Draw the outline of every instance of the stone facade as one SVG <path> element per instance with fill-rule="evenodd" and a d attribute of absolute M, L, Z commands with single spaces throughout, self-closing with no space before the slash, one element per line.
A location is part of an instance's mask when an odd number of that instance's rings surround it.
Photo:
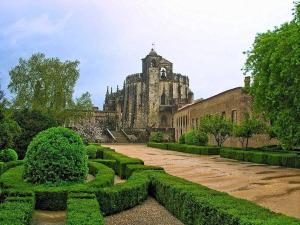
<path fill-rule="evenodd" d="M 94 107 L 92 112 L 87 114 L 83 117 L 74 121 L 72 121 L 66 126 L 76 131 L 88 142 L 109 142 L 110 138 L 106 135 L 106 133 L 105 129 L 107 128 L 113 130 L 114 130 L 117 125 L 116 126 L 116 121 L 118 121 L 118 116 L 116 112 L 108 112 L 101 111 L 96 107 Z"/>
<path fill-rule="evenodd" d="M 244 119 L 246 112 L 251 116 L 252 108 L 252 102 L 251 98 L 247 93 L 243 87 L 237 87 L 218 94 L 209 98 L 205 99 L 201 99 L 196 101 L 181 108 L 175 113 L 174 118 L 175 138 L 178 142 L 180 136 L 185 133 L 192 129 L 196 128 L 199 124 L 201 118 L 206 115 L 220 114 L 221 115 L 235 123 L 240 124 Z M 268 136 L 264 135 L 256 135 L 249 139 L 249 146 L 254 147 L 258 147 L 264 145 L 273 144 L 277 144 L 276 140 L 269 140 Z M 224 146 L 241 147 L 241 144 L 237 138 L 230 137 L 225 141 Z M 211 136 L 209 139 L 209 144 L 216 144 L 215 140 Z M 249 81 L 246 77 L 246 86 Z"/>
<path fill-rule="evenodd" d="M 173 72 L 173 64 L 155 52 L 152 48 L 150 52 L 146 57 L 142 59 L 142 71 L 143 72 L 127 76 L 122 89 L 114 92 L 108 88 L 107 91 L 103 108 L 105 112 L 115 112 L 118 116 L 117 127 L 129 130 L 141 130 L 159 128 L 171 128 L 173 123 L 173 116 L 177 109 L 193 101 L 193 94 L 189 88 L 189 77 Z"/>

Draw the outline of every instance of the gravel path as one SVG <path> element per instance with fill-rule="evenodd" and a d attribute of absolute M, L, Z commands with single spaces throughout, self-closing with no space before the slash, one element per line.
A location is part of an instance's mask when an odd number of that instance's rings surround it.
<path fill-rule="evenodd" d="M 163 167 L 165 171 L 173 175 L 187 179 L 196 183 L 202 184 L 216 190 L 222 191 L 239 198 L 243 198 L 257 203 L 274 211 L 298 218 L 300 219 L 300 169 L 296 169 L 264 165 L 238 161 L 222 158 L 218 156 L 203 156 L 190 154 L 147 147 L 141 144 L 128 144 L 126 145 L 116 144 L 110 146 L 118 152 L 144 160 L 146 165 L 154 165 Z"/>
<path fill-rule="evenodd" d="M 157 202 L 153 198 L 149 197 L 144 203 L 131 209 L 124 211 L 120 213 L 105 217 L 105 225 L 185 225 L 176 218 Z"/>

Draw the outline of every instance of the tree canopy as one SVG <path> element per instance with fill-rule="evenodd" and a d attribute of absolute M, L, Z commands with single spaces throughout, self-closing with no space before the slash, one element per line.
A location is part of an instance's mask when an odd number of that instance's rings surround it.
<path fill-rule="evenodd" d="M 299 2 L 295 4 L 295 16 L 293 20 L 280 26 L 266 32 L 257 34 L 256 38 L 251 49 L 247 53 L 247 60 L 244 67 L 245 74 L 251 73 L 253 81 L 250 88 L 250 92 L 253 97 L 254 108 L 257 112 L 266 117 L 271 123 L 277 136 L 284 146 L 290 148 L 300 144 L 300 55 L 300 6 Z"/>
<path fill-rule="evenodd" d="M 16 95 L 13 101 L 15 107 L 19 109 L 23 109 L 36 110 L 54 115 L 58 119 L 63 119 L 65 111 L 72 108 L 74 106 L 73 95 L 75 84 L 79 77 L 79 68 L 78 70 L 79 61 L 67 61 L 63 62 L 56 58 L 46 58 L 44 54 L 40 53 L 32 55 L 28 60 L 20 58 L 18 63 L 9 73 L 11 80 L 8 87 L 11 92 Z"/>

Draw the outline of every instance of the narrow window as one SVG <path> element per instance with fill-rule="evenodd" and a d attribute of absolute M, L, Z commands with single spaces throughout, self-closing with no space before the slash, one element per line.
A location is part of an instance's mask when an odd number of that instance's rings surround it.
<path fill-rule="evenodd" d="M 236 110 L 232 110 L 231 117 L 231 121 L 234 123 L 238 122 L 237 121 L 237 111 Z"/>

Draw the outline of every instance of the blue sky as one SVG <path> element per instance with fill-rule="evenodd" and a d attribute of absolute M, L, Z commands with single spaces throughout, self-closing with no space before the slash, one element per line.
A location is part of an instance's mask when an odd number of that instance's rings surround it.
<path fill-rule="evenodd" d="M 195 92 L 195 98 L 205 98 L 230 88 L 243 85 L 243 76 L 241 71 L 246 57 L 241 53 L 249 49 L 257 32 L 263 32 L 292 19 L 293 0 L 217 0 L 213 1 L 201 0 L 78 0 L 1 0 L 0 5 L 0 76 L 1 88 L 5 90 L 7 96 L 11 97 L 6 88 L 9 82 L 8 71 L 17 64 L 19 57 L 29 58 L 33 53 L 42 52 L 47 56 L 80 61 L 80 76 L 75 89 L 75 97 L 88 90 L 92 94 L 93 103 L 101 108 L 106 90 L 106 86 L 122 86 L 126 75 L 141 71 L 141 60 L 150 50 L 152 41 L 156 43 L 156 52 L 174 63 L 174 71 L 190 76 L 191 90 Z"/>

